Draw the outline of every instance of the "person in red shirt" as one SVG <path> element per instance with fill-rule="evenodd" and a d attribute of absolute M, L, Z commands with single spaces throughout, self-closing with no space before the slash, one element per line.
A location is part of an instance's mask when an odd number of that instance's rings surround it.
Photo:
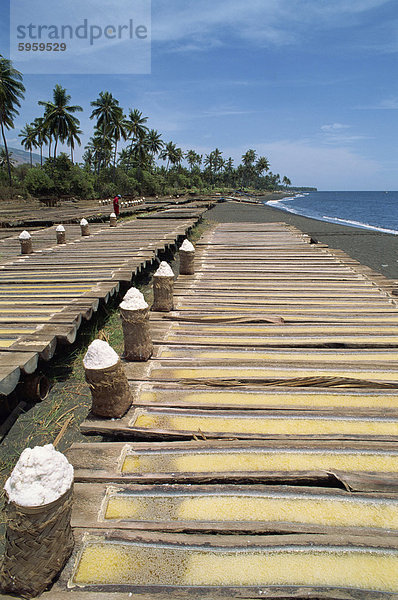
<path fill-rule="evenodd" d="M 121 198 L 121 195 L 119 195 L 114 198 L 113 203 L 114 212 L 116 216 L 119 216 L 120 209 L 119 208 L 119 202 Z"/>

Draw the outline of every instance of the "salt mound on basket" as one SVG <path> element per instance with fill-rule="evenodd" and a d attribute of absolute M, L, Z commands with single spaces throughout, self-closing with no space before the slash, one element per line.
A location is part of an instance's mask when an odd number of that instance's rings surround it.
<path fill-rule="evenodd" d="M 191 242 L 187 239 L 185 239 L 179 250 L 181 250 L 187 252 L 194 252 L 195 250 L 195 248 Z"/>
<path fill-rule="evenodd" d="M 106 342 L 102 340 L 96 339 L 90 344 L 86 353 L 83 359 L 83 364 L 86 369 L 104 369 L 115 365 L 119 360 L 119 356 L 111 346 Z"/>
<path fill-rule="evenodd" d="M 32 448 L 25 448 L 4 487 L 9 500 L 21 506 L 39 506 L 51 503 L 59 498 L 71 487 L 73 480 L 73 468 L 64 455 L 56 450 L 52 444 Z"/>
<path fill-rule="evenodd" d="M 160 264 L 159 268 L 157 270 L 154 274 L 154 276 L 163 277 L 174 277 L 174 273 L 170 266 L 167 262 L 163 261 Z"/>

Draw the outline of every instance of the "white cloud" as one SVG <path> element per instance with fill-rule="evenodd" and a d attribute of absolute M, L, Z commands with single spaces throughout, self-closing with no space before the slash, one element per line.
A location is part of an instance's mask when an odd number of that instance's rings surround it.
<path fill-rule="evenodd" d="M 398 110 L 398 97 L 391 97 L 386 99 L 382 100 L 378 103 L 367 105 L 361 105 L 354 108 L 361 110 Z"/>
<path fill-rule="evenodd" d="M 317 29 L 349 26 L 365 12 L 383 6 L 389 0 L 313 0 L 252 0 L 245 2 L 238 0 L 200 0 L 175 0 L 171 3 L 167 0 L 153 0 L 153 15 L 152 34 L 154 42 L 165 42 L 174 44 L 179 50 L 187 50 L 206 49 L 206 45 L 226 40 L 239 39 L 259 45 L 276 46 L 291 45 L 308 36 L 309 27 L 315 25 Z"/>
<path fill-rule="evenodd" d="M 248 110 L 244 110 L 231 107 L 220 107 L 218 108 L 210 109 L 196 114 L 196 118 L 210 117 L 214 117 L 216 118 L 226 116 L 239 116 L 253 114 L 257 111 Z"/>
<path fill-rule="evenodd" d="M 313 143 L 305 140 L 284 140 L 262 144 L 251 143 L 233 151 L 225 150 L 224 155 L 231 155 L 238 159 L 248 147 L 256 148 L 258 154 L 267 156 L 271 163 L 271 171 L 279 172 L 281 176 L 286 175 L 291 179 L 294 185 L 302 185 L 315 186 L 322 190 L 332 189 L 337 190 L 384 189 L 386 185 L 385 175 L 380 164 L 375 160 L 368 159 L 344 147 L 331 147 Z"/>
<path fill-rule="evenodd" d="M 321 130 L 327 132 L 331 132 L 340 131 L 351 127 L 348 125 L 343 124 L 339 123 L 332 123 L 334 124 L 325 125 L 321 126 Z"/>
<path fill-rule="evenodd" d="M 238 0 L 220 0 L 216 3 L 211 0 L 203 0 L 199 2 L 177 0 L 172 3 L 159 1 L 154 4 L 152 34 L 154 41 L 178 43 L 182 40 L 189 40 L 188 47 L 199 47 L 204 50 L 208 44 L 213 44 L 224 35 L 228 36 L 233 35 L 245 39 L 255 39 L 279 45 L 289 43 L 295 38 L 295 34 L 279 22 L 278 18 L 281 14 L 280 5 L 277 0 L 269 0 L 265 3 L 261 0 L 253 0 L 249 3 L 245 3 Z"/>
<path fill-rule="evenodd" d="M 323 142 L 326 144 L 343 145 L 348 144 L 362 140 L 367 139 L 372 139 L 368 136 L 353 134 L 349 135 L 346 130 L 351 128 L 351 126 L 346 124 L 338 123 L 333 123 L 331 124 L 320 126 L 323 133 Z"/>

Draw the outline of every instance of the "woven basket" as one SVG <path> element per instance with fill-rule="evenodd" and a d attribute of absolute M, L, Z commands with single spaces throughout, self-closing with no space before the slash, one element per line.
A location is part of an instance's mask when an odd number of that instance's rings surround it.
<path fill-rule="evenodd" d="M 57 231 L 56 234 L 57 244 L 65 244 L 66 242 L 66 232 L 64 231 Z"/>
<path fill-rule="evenodd" d="M 115 217 L 110 216 L 110 227 L 116 227 L 117 225 L 117 218 Z"/>
<path fill-rule="evenodd" d="M 81 225 L 81 236 L 90 236 L 89 224 L 85 224 L 87 225 Z"/>
<path fill-rule="evenodd" d="M 174 277 L 170 276 L 158 276 L 154 275 L 153 280 L 153 284 L 154 302 L 151 309 L 153 311 L 165 312 L 169 312 L 173 310 L 173 301 L 174 281 Z"/>
<path fill-rule="evenodd" d="M 91 391 L 92 399 L 92 405 L 91 409 L 92 413 L 98 416 L 112 418 L 119 418 L 125 414 L 132 404 L 132 398 L 127 378 L 123 369 L 120 359 L 115 365 L 102 369 L 85 369 L 85 377 Z"/>
<path fill-rule="evenodd" d="M 6 547 L 0 575 L 0 588 L 3 593 L 10 593 L 25 598 L 31 598 L 42 594 L 51 583 L 61 570 L 72 553 L 74 542 L 72 531 L 70 524 L 73 501 L 73 484 L 70 489 L 54 502 L 42 506 L 32 507 L 24 507 L 10 501 L 6 507 Z"/>
<path fill-rule="evenodd" d="M 194 274 L 195 270 L 194 265 L 195 251 L 189 251 L 179 250 L 180 264 L 180 275 L 190 275 Z"/>
<path fill-rule="evenodd" d="M 24 255 L 28 254 L 33 253 L 32 240 L 33 239 L 22 239 L 21 241 L 20 239 L 21 249 L 21 254 Z"/>
<path fill-rule="evenodd" d="M 150 333 L 149 324 L 149 313 L 148 309 L 127 310 L 120 308 L 120 313 L 122 321 L 122 325 L 124 338 L 124 358 L 128 361 L 136 361 L 145 362 L 153 355 L 153 346 Z"/>

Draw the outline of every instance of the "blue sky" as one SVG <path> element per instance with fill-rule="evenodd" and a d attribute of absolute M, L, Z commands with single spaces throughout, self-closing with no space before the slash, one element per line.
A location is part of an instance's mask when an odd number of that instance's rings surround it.
<path fill-rule="evenodd" d="M 148 124 L 159 131 L 166 142 L 171 140 L 185 150 L 192 148 L 204 154 L 218 146 L 226 158 L 232 156 L 237 164 L 248 147 L 269 158 L 272 171 L 288 176 L 295 185 L 312 185 L 324 190 L 376 190 L 398 189 L 398 80 L 397 76 L 398 22 L 397 0 L 231 0 L 152 0 L 152 70 L 150 75 L 27 75 L 24 79 L 27 92 L 15 130 L 9 133 L 10 145 L 18 145 L 18 129 L 41 113 L 36 101 L 49 99 L 55 83 L 61 83 L 72 96 L 72 102 L 85 108 L 80 115 L 85 144 L 92 132 L 90 101 L 96 98 L 101 90 L 110 90 L 125 109 L 137 108 L 149 117 Z M 0 0 L 3 18 L 0 24 L 0 53 L 9 56 L 8 0 Z M 110 0 L 98 0 L 97 5 L 106 4 Z"/>

